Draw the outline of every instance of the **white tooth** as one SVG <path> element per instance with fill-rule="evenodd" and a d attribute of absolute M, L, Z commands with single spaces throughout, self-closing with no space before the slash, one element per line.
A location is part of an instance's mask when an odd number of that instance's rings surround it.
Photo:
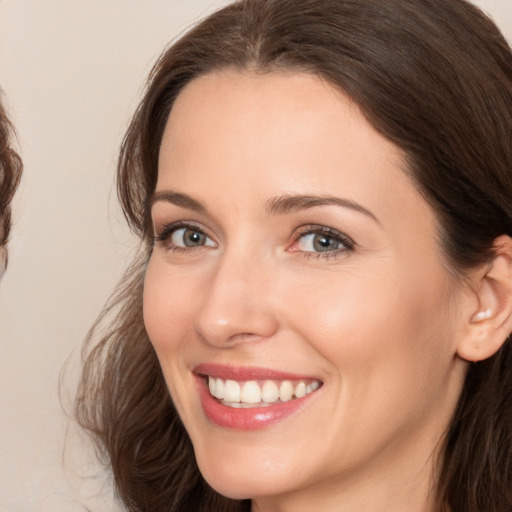
<path fill-rule="evenodd" d="M 224 383 L 223 379 L 219 378 L 215 379 L 215 392 L 214 396 L 219 399 L 223 399 L 224 397 Z"/>
<path fill-rule="evenodd" d="M 262 398 L 263 402 L 268 403 L 273 403 L 277 401 L 279 397 L 279 391 L 277 385 L 272 381 L 266 381 L 262 388 Z"/>
<path fill-rule="evenodd" d="M 252 404 L 241 402 L 227 402 L 223 401 L 222 403 L 227 406 L 234 408 L 262 408 L 270 406 L 272 404 L 266 404 L 261 402 L 258 404 Z"/>
<path fill-rule="evenodd" d="M 226 380 L 224 386 L 224 400 L 231 402 L 240 402 L 240 386 L 238 382 L 231 380 Z"/>
<path fill-rule="evenodd" d="M 293 384 L 290 381 L 286 380 L 281 383 L 279 390 L 279 396 L 281 400 L 281 401 L 285 402 L 291 400 L 294 390 Z"/>
<path fill-rule="evenodd" d="M 306 387 L 306 394 L 310 394 L 313 390 L 311 383 L 310 385 L 309 383 Z"/>
<path fill-rule="evenodd" d="M 306 386 L 304 382 L 300 382 L 295 386 L 294 393 L 296 398 L 301 398 L 305 396 L 306 392 Z"/>
<path fill-rule="evenodd" d="M 256 381 L 246 381 L 243 385 L 241 392 L 241 402 L 252 404 L 260 403 L 261 397 L 262 392 L 260 387 Z"/>
<path fill-rule="evenodd" d="M 314 381 L 311 383 L 312 391 L 313 391 L 317 390 L 320 386 L 320 385 L 319 381 Z"/>
<path fill-rule="evenodd" d="M 216 383 L 214 378 L 210 377 L 208 377 L 208 385 L 211 395 L 216 396 Z"/>

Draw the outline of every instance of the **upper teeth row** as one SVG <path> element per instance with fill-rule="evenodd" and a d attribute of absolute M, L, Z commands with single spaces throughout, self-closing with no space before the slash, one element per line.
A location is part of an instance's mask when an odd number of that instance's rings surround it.
<path fill-rule="evenodd" d="M 311 393 L 320 387 L 320 381 L 312 381 L 307 384 L 301 381 L 293 383 L 289 380 L 284 380 L 279 383 L 269 380 L 265 381 L 262 386 L 256 381 L 247 381 L 242 383 L 232 380 L 224 380 L 220 378 L 208 377 L 208 384 L 210 392 L 214 397 L 227 402 L 238 402 L 252 404 L 256 404 L 261 402 L 268 403 L 274 403 L 279 399 L 283 402 L 290 401 L 293 397 L 300 398 Z"/>

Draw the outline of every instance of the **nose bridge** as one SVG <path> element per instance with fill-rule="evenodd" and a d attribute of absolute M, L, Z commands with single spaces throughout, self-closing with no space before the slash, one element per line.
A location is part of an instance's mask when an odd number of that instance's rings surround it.
<path fill-rule="evenodd" d="M 219 346 L 229 346 L 237 342 L 253 340 L 269 337 L 273 334 L 277 326 L 275 315 L 269 299 L 271 292 L 269 288 L 270 266 L 262 256 L 238 246 L 225 251 L 220 257 L 212 271 L 211 278 L 205 286 L 204 296 L 196 318 L 196 330 L 206 342 Z"/>

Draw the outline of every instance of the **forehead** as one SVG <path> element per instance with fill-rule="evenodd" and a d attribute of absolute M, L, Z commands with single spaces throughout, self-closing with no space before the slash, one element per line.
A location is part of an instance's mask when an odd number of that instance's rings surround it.
<path fill-rule="evenodd" d="M 293 73 L 274 73 L 258 74 L 226 70 L 199 77 L 186 86 L 177 99 L 169 117 L 160 149 L 160 179 L 164 171 L 172 169 L 174 180 L 185 169 L 196 171 L 206 165 L 213 176 L 217 161 L 226 170 L 231 164 L 239 176 L 256 167 L 260 169 L 272 167 L 274 179 L 278 179 L 288 165 L 295 165 L 298 177 L 300 169 L 310 166 L 312 180 L 321 180 L 324 169 L 338 166 L 358 155 L 359 165 L 371 171 L 386 163 L 396 167 L 403 164 L 403 155 L 398 148 L 375 131 L 360 112 L 358 107 L 340 91 L 313 75 Z M 324 165 L 318 166 L 319 157 L 323 159 Z"/>
<path fill-rule="evenodd" d="M 375 130 L 360 111 L 359 107 L 340 91 L 314 75 L 295 73 L 273 73 L 257 74 L 232 70 L 224 70 L 202 76 L 189 83 L 179 95 L 170 114 L 160 148 L 158 188 L 175 188 L 178 183 L 197 188 L 202 183 L 206 191 L 214 190 L 223 181 L 240 182 L 241 188 L 250 187 L 263 176 L 274 186 L 276 193 L 302 193 L 301 187 L 308 187 L 321 193 L 342 179 L 345 193 L 358 195 L 357 189 L 381 195 L 388 190 L 392 194 L 399 194 L 411 188 L 411 182 L 404 172 L 404 156 L 401 150 Z"/>

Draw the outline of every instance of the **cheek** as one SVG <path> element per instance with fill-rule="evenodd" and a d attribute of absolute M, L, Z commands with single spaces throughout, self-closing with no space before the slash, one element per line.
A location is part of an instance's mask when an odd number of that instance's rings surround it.
<path fill-rule="evenodd" d="M 315 347 L 325 358 L 335 364 L 342 364 L 346 358 L 369 358 L 383 345 L 386 332 L 394 324 L 390 321 L 390 313 L 397 310 L 396 287 L 387 276 L 381 275 L 374 271 L 363 272 L 347 270 L 333 276 L 303 275 L 299 282 L 288 281 L 288 290 L 287 295 L 293 297 L 293 303 L 289 303 L 287 315 L 292 321 L 293 325 L 292 329 L 302 333 L 302 337 Z"/>
<path fill-rule="evenodd" d="M 192 325 L 192 312 L 195 294 L 192 279 L 179 279 L 179 273 L 173 272 L 166 268 L 165 263 L 152 256 L 148 264 L 144 282 L 143 305 L 143 317 L 147 333 L 160 359 L 164 355 L 177 349 L 184 334 Z"/>
<path fill-rule="evenodd" d="M 186 353 L 191 330 L 193 326 L 192 316 L 194 291 L 190 285 L 190 281 L 177 279 L 178 273 L 171 272 L 165 262 L 152 257 L 148 264 L 144 281 L 143 304 L 143 317 L 146 330 L 160 363 L 163 375 L 171 396 L 180 416 L 184 418 L 184 412 L 191 408 L 186 404 L 187 388 L 190 384 L 188 378 L 190 372 L 184 359 L 176 356 Z"/>
<path fill-rule="evenodd" d="M 362 447 L 375 443 L 384 446 L 393 435 L 400 439 L 415 425 L 421 425 L 433 410 L 432 416 L 444 421 L 443 408 L 446 404 L 453 354 L 450 344 L 451 334 L 448 321 L 450 306 L 446 297 L 431 283 L 368 273 L 364 276 L 353 273 L 336 282 L 326 283 L 306 296 L 296 294 L 298 303 L 294 304 L 294 326 L 330 366 L 329 379 L 335 396 L 332 403 L 330 428 L 334 438 L 346 437 L 353 441 L 344 448 L 347 459 L 360 460 Z"/>
<path fill-rule="evenodd" d="M 339 375 L 344 384 L 362 392 L 373 382 L 388 388 L 418 387 L 431 379 L 433 373 L 447 371 L 453 358 L 454 349 L 450 341 L 453 337 L 450 325 L 451 308 L 448 293 L 443 293 L 444 283 L 433 278 L 428 280 L 408 275 L 403 275 L 398 272 L 394 275 L 369 270 L 365 272 L 349 272 L 335 280 L 324 281 L 321 286 L 308 286 L 309 294 L 292 293 L 295 299 L 289 314 L 293 317 L 294 327 L 331 365 L 333 371 Z"/>

